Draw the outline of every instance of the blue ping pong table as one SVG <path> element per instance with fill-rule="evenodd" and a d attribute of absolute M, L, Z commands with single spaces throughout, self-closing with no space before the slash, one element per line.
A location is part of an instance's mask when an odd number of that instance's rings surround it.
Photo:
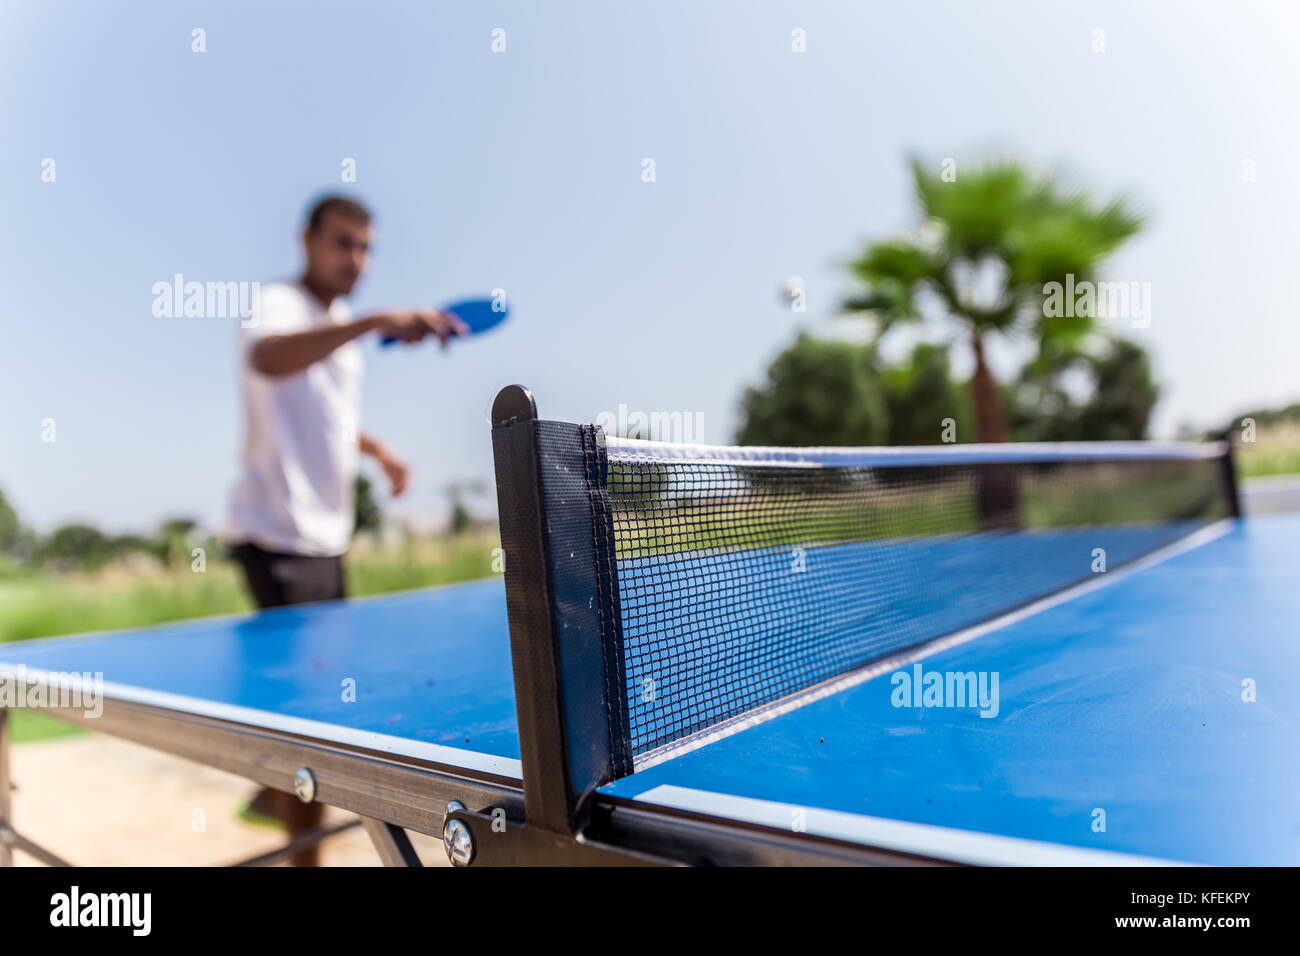
<path fill-rule="evenodd" d="M 742 826 L 752 842 L 819 839 L 849 860 L 859 847 L 887 856 L 972 863 L 1117 863 L 1159 860 L 1214 864 L 1300 864 L 1300 514 L 1240 520 L 1209 541 L 1193 542 L 1176 553 L 926 650 L 926 670 L 999 673 L 999 712 L 894 707 L 889 674 L 914 665 L 899 659 L 787 711 L 705 741 L 601 788 L 598 797 L 617 839 L 624 814 L 633 846 L 648 827 L 681 839 L 677 860 L 706 859 L 710 824 Z M 0 672 L 25 686 L 59 686 L 59 673 L 103 673 L 102 698 L 49 709 L 54 715 L 288 791 L 314 780 L 312 798 L 360 814 L 388 863 L 414 862 L 401 829 L 441 834 L 448 803 L 523 813 L 521 768 L 504 587 L 495 579 L 395 595 L 93 636 L 45 639 L 0 646 Z"/>
<path fill-rule="evenodd" d="M 406 831 L 442 835 L 450 860 L 458 864 L 567 863 L 777 864 L 846 863 L 1297 865 L 1300 853 L 1300 514 L 1217 520 L 1122 567 L 718 722 L 577 788 L 584 764 L 599 764 L 604 720 L 595 705 L 550 710 L 543 674 L 555 662 L 546 646 L 523 644 L 518 633 L 562 619 L 564 630 L 578 629 L 594 600 L 583 592 L 546 594 L 542 573 L 511 549 L 506 581 L 493 579 L 374 598 L 296 607 L 141 630 L 0 644 L 0 853 L 17 849 L 60 862 L 19 831 L 10 811 L 5 709 L 36 704 L 59 717 L 357 814 L 386 864 L 419 865 Z M 978 706 L 923 706 L 897 693 L 898 676 L 936 673 L 996 677 L 996 697 Z M 518 540 L 520 519 L 513 507 L 502 512 L 502 540 Z M 577 538 L 555 542 L 562 562 L 578 550 Z M 589 672 L 567 680 L 597 686 L 604 675 Z M 539 744 L 550 732 L 561 739 L 553 754 Z"/>

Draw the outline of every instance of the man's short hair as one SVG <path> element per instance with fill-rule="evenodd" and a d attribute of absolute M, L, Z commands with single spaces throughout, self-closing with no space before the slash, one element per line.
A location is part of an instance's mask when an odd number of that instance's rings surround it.
<path fill-rule="evenodd" d="M 360 202 L 343 196 L 331 195 L 316 200 L 309 212 L 307 222 L 307 230 L 314 233 L 319 229 L 326 215 L 332 212 L 337 213 L 360 225 L 369 225 L 371 221 L 371 214 Z"/>

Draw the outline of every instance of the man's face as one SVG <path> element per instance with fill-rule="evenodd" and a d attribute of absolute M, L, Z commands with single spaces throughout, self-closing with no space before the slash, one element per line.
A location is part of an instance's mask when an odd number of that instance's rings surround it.
<path fill-rule="evenodd" d="M 314 282 L 338 296 L 345 296 L 351 293 L 358 280 L 368 265 L 372 231 L 370 225 L 363 225 L 336 211 L 330 211 L 325 214 L 317 230 L 304 232 L 304 243 L 307 261 L 307 273 Z"/>

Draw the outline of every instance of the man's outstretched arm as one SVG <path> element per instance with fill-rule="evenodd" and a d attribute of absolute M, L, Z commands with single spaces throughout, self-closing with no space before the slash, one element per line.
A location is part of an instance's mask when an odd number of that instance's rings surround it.
<path fill-rule="evenodd" d="M 274 377 L 292 375 L 325 358 L 336 349 L 358 337 L 372 331 L 410 343 L 418 342 L 429 335 L 436 335 L 444 346 L 451 337 L 466 334 L 468 329 L 454 316 L 434 310 L 411 310 L 381 313 L 346 323 L 329 325 L 293 333 L 269 335 L 257 341 L 250 352 L 249 359 L 252 368 L 262 374 Z"/>

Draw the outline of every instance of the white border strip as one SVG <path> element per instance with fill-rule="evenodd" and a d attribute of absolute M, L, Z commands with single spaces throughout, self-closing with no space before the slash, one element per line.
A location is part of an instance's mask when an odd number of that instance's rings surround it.
<path fill-rule="evenodd" d="M 176 712 L 181 716 L 201 716 L 235 723 L 255 729 L 269 730 L 306 738 L 310 741 L 338 744 L 393 756 L 429 761 L 456 769 L 496 775 L 518 781 L 522 780 L 522 761 L 442 745 L 342 726 L 314 720 L 127 685 L 105 682 L 100 687 L 104 701 L 135 703 Z M 0 679 L 18 680 L 17 666 L 25 667 L 25 684 L 38 683 L 57 688 L 62 685 L 58 673 L 0 661 Z"/>
<path fill-rule="evenodd" d="M 713 462 L 752 466 L 906 467 L 936 465 L 1127 460 L 1191 460 L 1221 458 L 1227 453 L 1227 444 L 1223 441 L 1202 443 L 1137 441 L 973 444 L 847 448 L 811 447 L 807 448 L 681 444 L 614 437 L 605 438 L 609 457 L 615 461 L 676 462 Z"/>
<path fill-rule="evenodd" d="M 634 773 L 694 751 L 887 673 L 1019 622 L 1171 559 L 1224 536 L 1235 526 L 1235 519 L 1223 519 L 1130 563 L 1000 616 L 822 682 L 797 693 L 777 700 L 634 758 Z"/>
<path fill-rule="evenodd" d="M 1186 865 L 1175 861 L 931 825 L 774 802 L 662 784 L 635 796 L 634 801 L 790 832 L 794 812 L 802 813 L 804 832 L 817 836 L 847 841 L 888 850 L 966 864 L 986 866 L 1167 866 Z"/>

